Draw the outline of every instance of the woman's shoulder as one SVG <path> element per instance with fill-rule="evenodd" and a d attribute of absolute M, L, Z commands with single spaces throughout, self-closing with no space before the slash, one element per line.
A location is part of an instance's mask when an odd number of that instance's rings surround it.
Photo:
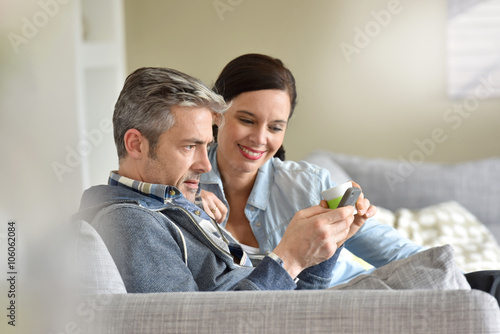
<path fill-rule="evenodd" d="M 306 161 L 295 161 L 287 160 L 283 161 L 277 158 L 272 158 L 272 164 L 274 169 L 274 173 L 275 177 L 282 178 L 294 178 L 292 179 L 302 178 L 300 179 L 308 178 L 312 181 L 317 181 L 318 179 L 324 182 L 330 182 L 330 174 L 328 170 Z"/>
<path fill-rule="evenodd" d="M 305 161 L 282 161 L 278 159 L 273 159 L 272 163 L 274 170 L 272 182 L 271 182 L 273 190 L 278 193 L 289 201 L 296 211 L 319 203 L 321 191 L 332 187 L 333 185 L 328 171 L 318 166 Z"/>
<path fill-rule="evenodd" d="M 309 162 L 305 161 L 297 161 L 287 160 L 283 161 L 277 158 L 272 158 L 272 163 L 274 167 L 275 171 L 278 171 L 294 173 L 312 173 L 316 174 L 320 173 L 329 172 L 323 168 Z"/>

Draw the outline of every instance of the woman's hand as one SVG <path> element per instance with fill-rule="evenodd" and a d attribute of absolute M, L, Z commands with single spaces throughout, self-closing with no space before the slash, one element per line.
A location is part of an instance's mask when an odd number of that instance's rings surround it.
<path fill-rule="evenodd" d="M 223 222 L 227 214 L 228 210 L 221 200 L 214 194 L 205 190 L 201 190 L 201 194 L 204 211 L 219 224 Z"/>
<path fill-rule="evenodd" d="M 347 235 L 347 238 L 338 245 L 340 247 L 345 241 L 351 237 L 363 226 L 367 219 L 371 218 L 376 214 L 377 210 L 376 206 L 371 205 L 369 200 L 365 198 L 362 191 L 356 203 L 356 207 L 357 213 L 354 217 L 354 220 Z M 361 188 L 355 181 L 351 181 L 354 187 Z"/>

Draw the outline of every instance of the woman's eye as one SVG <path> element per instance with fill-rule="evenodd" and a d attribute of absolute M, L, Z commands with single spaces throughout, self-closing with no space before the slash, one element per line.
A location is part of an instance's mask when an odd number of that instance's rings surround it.
<path fill-rule="evenodd" d="M 270 127 L 270 130 L 273 132 L 278 132 L 283 131 L 283 128 L 279 127 Z"/>
<path fill-rule="evenodd" d="M 249 119 L 245 119 L 241 118 L 240 121 L 241 122 L 245 124 L 253 124 L 253 121 Z"/>

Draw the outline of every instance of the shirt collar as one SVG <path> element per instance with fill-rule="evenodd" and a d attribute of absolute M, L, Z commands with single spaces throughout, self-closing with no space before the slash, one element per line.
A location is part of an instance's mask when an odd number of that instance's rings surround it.
<path fill-rule="evenodd" d="M 180 200 L 183 196 L 179 189 L 173 186 L 159 184 L 155 184 L 134 180 L 120 175 L 115 171 L 111 171 L 107 184 L 115 186 L 119 185 L 124 186 L 135 191 L 144 195 L 155 199 L 164 203 L 170 203 L 174 200 Z M 201 189 L 198 189 L 196 196 L 198 196 Z"/>
<path fill-rule="evenodd" d="M 272 185 L 274 181 L 273 162 L 273 158 L 272 158 L 259 168 L 255 182 L 247 203 L 261 210 L 265 210 L 269 202 L 269 199 L 271 192 Z"/>

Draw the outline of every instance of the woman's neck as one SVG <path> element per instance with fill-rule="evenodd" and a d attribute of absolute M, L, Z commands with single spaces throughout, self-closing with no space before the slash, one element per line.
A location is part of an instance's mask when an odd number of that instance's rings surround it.
<path fill-rule="evenodd" d="M 252 173 L 245 173 L 234 169 L 231 164 L 224 160 L 217 157 L 217 163 L 223 186 L 226 197 L 240 197 L 238 198 L 245 197 L 247 200 L 253 188 L 258 172 L 258 170 Z"/>
<path fill-rule="evenodd" d="M 247 203 L 255 182 L 257 175 L 257 171 L 254 173 L 242 173 L 231 168 L 231 166 L 222 165 L 218 163 L 219 170 L 224 189 L 225 196 L 230 208 L 226 228 L 240 242 L 246 245 L 258 248 L 259 245 L 254 235 L 248 220 L 244 212 Z"/>
<path fill-rule="evenodd" d="M 257 172 L 253 174 L 245 173 L 232 173 L 226 170 L 224 171 L 220 170 L 221 176 L 222 181 L 226 197 L 231 198 L 238 198 L 245 197 L 245 203 L 248 199 L 252 190 L 257 176 Z"/>

